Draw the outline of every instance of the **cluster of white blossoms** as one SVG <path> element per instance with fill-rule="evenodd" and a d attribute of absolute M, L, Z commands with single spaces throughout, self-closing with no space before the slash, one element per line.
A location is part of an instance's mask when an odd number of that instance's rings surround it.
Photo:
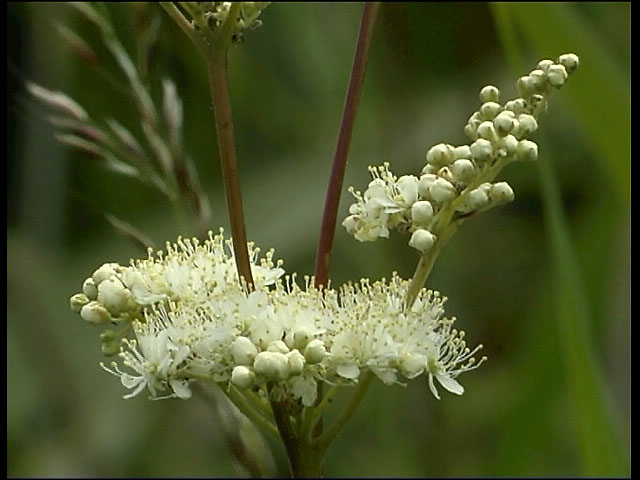
<path fill-rule="evenodd" d="M 444 318 L 443 299 L 438 293 L 423 289 L 410 309 L 404 307 L 409 282 L 393 275 L 390 280 L 371 283 L 367 280 L 333 289 L 319 289 L 313 286 L 313 278 L 306 277 L 303 288 L 297 284 L 295 275 L 285 276 L 280 261 L 274 262 L 272 250 L 259 259 L 259 250 L 249 243 L 255 287 L 249 288 L 238 281 L 230 240 L 225 240 L 221 232 L 201 244 L 196 240 L 180 240 L 162 252 L 126 266 L 110 263 L 99 268 L 84 283 L 82 292 L 71 297 L 71 307 L 91 324 L 113 323 L 133 332 L 133 336 L 116 343 L 124 368 L 113 362 L 106 370 L 119 377 L 125 387 L 132 390 L 125 398 L 131 398 L 147 388 L 152 398 L 191 397 L 190 383 L 197 381 L 215 382 L 273 400 L 292 399 L 307 407 L 315 403 L 318 381 L 334 385 L 354 385 L 364 372 L 370 371 L 388 385 L 425 374 L 434 395 L 439 399 L 434 380 L 451 393 L 462 394 L 463 389 L 456 379 L 458 375 L 482 364 L 473 357 L 481 346 L 469 350 L 464 340 L 464 333 L 453 329 L 454 319 Z M 102 336 L 107 352 L 112 349 L 117 335 L 109 329 Z"/>
<path fill-rule="evenodd" d="M 563 85 L 570 74 L 578 68 L 579 60 L 575 54 L 563 54 L 556 61 L 542 60 L 529 74 L 518 79 L 517 86 L 520 97 L 500 104 L 499 91 L 495 86 L 486 86 L 480 92 L 481 107 L 471 115 L 464 129 L 472 144 L 457 146 L 442 143 L 431 147 L 426 154 L 426 163 L 419 177 L 413 175 L 395 176 L 386 163 L 379 167 L 368 167 L 373 179 L 363 193 L 350 188 L 357 201 L 349 209 L 350 215 L 342 222 L 345 229 L 359 241 L 374 241 L 381 237 L 387 238 L 391 229 L 412 233 L 409 245 L 424 253 L 429 251 L 450 222 L 513 200 L 514 192 L 507 182 L 490 183 L 505 165 L 514 161 L 533 161 L 537 159 L 538 147 L 529 137 L 537 130 L 537 116 L 546 109 L 548 95 Z"/>

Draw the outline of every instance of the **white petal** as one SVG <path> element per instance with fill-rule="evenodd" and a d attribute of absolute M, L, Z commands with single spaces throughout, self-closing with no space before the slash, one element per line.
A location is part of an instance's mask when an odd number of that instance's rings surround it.
<path fill-rule="evenodd" d="M 461 395 L 464 393 L 464 389 L 461 384 L 459 384 L 456 380 L 452 378 L 446 373 L 436 373 L 435 375 L 440 384 L 447 390 L 452 393 L 459 395 Z"/>
<path fill-rule="evenodd" d="M 428 381 L 430 390 L 436 399 L 440 400 L 440 397 L 435 386 L 433 378 L 433 374 L 429 374 Z"/>
<path fill-rule="evenodd" d="M 175 393 L 178 398 L 183 399 L 188 399 L 192 397 L 192 393 L 188 385 L 188 381 L 184 379 L 180 379 L 178 380 L 174 379 L 169 382 L 171 387 Z"/>
<path fill-rule="evenodd" d="M 356 364 L 347 364 L 338 366 L 336 370 L 339 375 L 345 378 L 352 379 L 358 378 L 360 371 Z"/>

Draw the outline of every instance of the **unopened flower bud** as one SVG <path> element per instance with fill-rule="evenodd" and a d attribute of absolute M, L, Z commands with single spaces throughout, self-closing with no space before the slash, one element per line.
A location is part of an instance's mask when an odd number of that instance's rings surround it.
<path fill-rule="evenodd" d="M 545 72 L 548 70 L 549 66 L 554 65 L 552 64 L 556 63 L 549 59 L 545 59 L 538 62 L 537 67 L 538 69 L 543 71 Z"/>
<path fill-rule="evenodd" d="M 285 354 L 289 352 L 290 351 L 284 341 L 280 340 L 275 340 L 270 343 L 267 347 L 267 351 Z"/>
<path fill-rule="evenodd" d="M 477 132 L 477 128 L 469 124 L 466 124 L 464 128 L 464 133 L 467 137 L 468 138 L 473 141 L 477 139 L 478 137 Z"/>
<path fill-rule="evenodd" d="M 479 95 L 480 100 L 482 103 L 491 102 L 499 102 L 499 90 L 495 86 L 489 85 L 482 88 Z"/>
<path fill-rule="evenodd" d="M 231 382 L 237 387 L 241 389 L 245 389 L 249 388 L 253 386 L 255 382 L 255 375 L 253 371 L 245 366 L 242 365 L 234 367 L 231 376 Z"/>
<path fill-rule="evenodd" d="M 250 339 L 243 336 L 239 336 L 232 342 L 230 349 L 235 363 L 242 365 L 251 365 L 258 353 L 258 349 Z"/>
<path fill-rule="evenodd" d="M 483 163 L 488 161 L 492 158 L 493 150 L 491 142 L 485 139 L 480 138 L 473 143 L 470 147 L 473 158 L 478 162 Z"/>
<path fill-rule="evenodd" d="M 431 249 L 436 241 L 436 237 L 432 233 L 427 230 L 423 229 L 418 229 L 413 232 L 412 236 L 409 242 L 409 246 L 414 248 L 423 253 L 424 253 Z"/>
<path fill-rule="evenodd" d="M 130 292 L 124 286 L 120 280 L 116 277 L 111 277 L 98 284 L 98 301 L 104 305 L 109 311 L 116 315 L 127 309 L 128 302 L 131 296 Z"/>
<path fill-rule="evenodd" d="M 255 372 L 263 376 L 269 381 L 279 381 L 287 378 L 289 374 L 289 366 L 287 356 L 281 353 L 265 351 L 259 353 L 255 358 L 253 366 Z"/>
<path fill-rule="evenodd" d="M 443 178 L 437 177 L 429 187 L 429 192 L 430 196 L 434 201 L 439 202 L 445 202 L 455 198 L 456 194 L 455 188 L 450 182 Z"/>
<path fill-rule="evenodd" d="M 70 305 L 72 312 L 79 313 L 84 306 L 90 302 L 89 298 L 83 293 L 73 295 L 70 299 Z"/>
<path fill-rule="evenodd" d="M 423 174 L 420 178 L 418 185 L 418 190 L 421 197 L 425 198 L 429 198 L 430 194 L 429 190 L 431 186 L 437 177 L 435 174 Z"/>
<path fill-rule="evenodd" d="M 478 136 L 482 139 L 489 140 L 487 141 L 494 142 L 497 138 L 497 134 L 493 122 L 489 121 L 484 121 L 479 125 L 477 130 Z"/>
<path fill-rule="evenodd" d="M 296 349 L 295 349 L 286 354 L 290 372 L 291 375 L 298 375 L 302 373 L 306 362 L 304 356 Z"/>
<path fill-rule="evenodd" d="M 536 119 L 531 115 L 525 114 L 521 114 L 518 116 L 518 120 L 520 127 L 521 132 L 523 135 L 527 135 L 536 131 L 538 127 Z"/>
<path fill-rule="evenodd" d="M 504 136 L 510 133 L 514 125 L 513 114 L 510 110 L 505 110 L 496 116 L 493 122 L 496 132 L 499 136 Z"/>
<path fill-rule="evenodd" d="M 453 174 L 456 179 L 462 182 L 466 182 L 470 180 L 474 176 L 475 172 L 475 168 L 472 162 L 468 159 L 459 159 L 454 162 L 451 169 Z"/>
<path fill-rule="evenodd" d="M 119 342 L 115 340 L 111 340 L 113 341 L 109 341 L 102 343 L 101 348 L 101 352 L 106 356 L 113 356 L 120 352 L 120 342 Z"/>
<path fill-rule="evenodd" d="M 470 149 L 468 145 L 461 145 L 463 146 L 459 146 L 455 147 L 454 152 L 454 158 L 455 160 L 462 159 L 466 159 L 471 158 L 471 153 Z"/>
<path fill-rule="evenodd" d="M 555 64 L 550 66 L 548 70 L 548 80 L 549 84 L 556 88 L 560 88 L 566 80 L 568 76 L 567 72 L 565 68 L 562 64 Z"/>
<path fill-rule="evenodd" d="M 411 212 L 411 217 L 413 222 L 418 225 L 425 225 L 429 223 L 433 217 L 433 205 L 428 201 L 424 200 L 416 202 L 412 205 Z"/>
<path fill-rule="evenodd" d="M 500 204 L 507 203 L 513 201 L 514 197 L 514 193 L 510 185 L 506 182 L 499 182 L 492 185 L 489 194 L 490 198 L 493 203 Z"/>
<path fill-rule="evenodd" d="M 290 347 L 298 349 L 304 349 L 307 345 L 312 339 L 313 337 L 310 331 L 307 328 L 301 327 L 296 329 L 293 335 L 293 341 Z"/>
<path fill-rule="evenodd" d="M 430 148 L 426 155 L 426 161 L 430 164 L 437 166 L 441 166 L 448 165 L 453 159 L 453 147 L 447 144 L 441 143 Z"/>
<path fill-rule="evenodd" d="M 517 159 L 524 161 L 536 161 L 538 157 L 538 148 L 536 143 L 529 140 L 522 140 L 518 143 L 517 152 Z"/>
<path fill-rule="evenodd" d="M 84 320 L 92 324 L 97 325 L 107 323 L 111 320 L 111 316 L 108 310 L 101 304 L 96 301 L 91 301 L 81 308 L 80 314 L 83 319 Z"/>
<path fill-rule="evenodd" d="M 113 341 L 116 337 L 117 336 L 116 332 L 110 329 L 106 329 L 100 334 L 100 338 L 102 342 L 108 342 Z"/>
<path fill-rule="evenodd" d="M 579 58 L 577 55 L 569 53 L 570 54 L 564 54 L 558 57 L 557 63 L 564 66 L 567 74 L 571 74 L 578 68 L 579 64 Z"/>
<path fill-rule="evenodd" d="M 473 211 L 484 207 L 489 203 L 489 199 L 487 194 L 484 188 L 479 187 L 469 192 L 466 201 L 467 205 L 470 211 Z"/>
<path fill-rule="evenodd" d="M 323 341 L 319 339 L 312 339 L 308 344 L 304 351 L 304 356 L 308 364 L 316 364 L 321 362 L 327 354 Z"/>
<path fill-rule="evenodd" d="M 514 155 L 517 151 L 519 141 L 512 135 L 507 135 L 501 139 L 500 144 L 500 148 L 504 149 L 507 155 Z"/>
<path fill-rule="evenodd" d="M 91 277 L 85 280 L 83 284 L 82 290 L 85 295 L 91 300 L 95 300 L 97 299 L 98 291 L 94 281 Z"/>
<path fill-rule="evenodd" d="M 479 112 L 483 119 L 488 120 L 492 120 L 502 110 L 502 106 L 495 102 L 486 102 L 481 105 Z"/>
<path fill-rule="evenodd" d="M 546 75 L 544 71 L 539 69 L 535 69 L 529 73 L 529 77 L 531 80 L 532 84 L 536 91 L 540 91 L 543 89 L 546 79 Z"/>
<path fill-rule="evenodd" d="M 533 79 L 528 76 L 523 76 L 518 79 L 516 85 L 517 89 L 521 97 L 526 98 L 532 95 L 536 91 Z"/>
<path fill-rule="evenodd" d="M 99 285 L 103 281 L 117 274 L 115 267 L 120 265 L 113 263 L 105 263 L 100 267 L 93 273 L 92 278 L 95 284 L 95 285 Z"/>
<path fill-rule="evenodd" d="M 523 113 L 526 108 L 527 104 L 525 100 L 523 98 L 519 98 L 514 100 L 508 101 L 505 105 L 505 110 L 507 110 L 511 111 L 515 114 L 517 115 L 518 114 Z"/>

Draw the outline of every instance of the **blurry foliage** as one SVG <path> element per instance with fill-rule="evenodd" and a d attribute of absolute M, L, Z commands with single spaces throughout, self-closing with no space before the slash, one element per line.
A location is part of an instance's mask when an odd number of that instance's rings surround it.
<path fill-rule="evenodd" d="M 110 226 L 105 212 L 139 227 L 159 246 L 179 234 L 164 198 L 141 184 L 106 171 L 82 155 L 56 144 L 38 106 L 24 93 L 19 80 L 24 78 L 71 95 L 95 117 L 111 116 L 137 132 L 135 111 L 117 83 L 69 52 L 54 27 L 61 23 L 98 46 L 96 33 L 65 4 L 8 4 L 8 10 L 8 161 L 7 446 L 9 476 L 233 476 L 231 456 L 213 416 L 203 400 L 150 402 L 142 397 L 124 402 L 122 386 L 97 367 L 101 357 L 97 332 L 68 310 L 68 297 L 79 289 L 84 278 L 105 261 L 125 262 L 139 252 Z M 462 125 L 477 106 L 477 91 L 489 82 L 498 86 L 506 97 L 515 96 L 515 75 L 525 73 L 540 58 L 575 50 L 582 60 L 581 69 L 553 100 L 540 125 L 546 136 L 539 153 L 552 161 L 589 302 L 597 363 L 603 372 L 623 456 L 630 456 L 630 168 L 629 111 L 610 111 L 607 95 L 630 107 L 630 5 L 626 3 L 566 3 L 563 18 L 565 31 L 587 31 L 589 38 L 578 46 L 564 44 L 559 34 L 549 34 L 536 52 L 530 31 L 519 27 L 528 14 L 524 4 L 511 25 L 526 48 L 522 72 L 511 72 L 509 44 L 501 45 L 488 4 L 393 4 L 382 6 L 350 152 L 346 182 L 362 189 L 369 180 L 366 165 L 391 161 L 395 173 L 418 173 L 431 144 L 463 142 Z M 556 324 L 552 315 L 551 256 L 536 165 L 516 164 L 503 172 L 517 195 L 514 203 L 468 220 L 444 250 L 427 284 L 449 296 L 446 313 L 457 316 L 471 343 L 483 342 L 490 362 L 464 379 L 465 395 L 433 399 L 424 381 L 411 381 L 406 388 L 373 385 L 362 406 L 327 455 L 327 476 L 576 476 L 584 473 Z M 289 271 L 311 274 L 326 185 L 362 8 L 357 4 L 272 4 L 262 15 L 264 26 L 247 34 L 244 44 L 229 53 L 230 84 L 248 236 L 264 249 L 273 246 Z M 172 77 L 185 104 L 184 146 L 194 161 L 212 203 L 213 229 L 227 225 L 205 68 L 194 47 L 157 5 L 109 4 L 108 9 L 129 55 L 146 63 L 152 92 L 160 99 L 162 77 Z M 410 276 L 418 258 L 401 237 L 366 245 L 356 242 L 339 228 L 332 257 L 332 280 L 336 284 L 362 277 Z M 156 42 L 136 53 L 141 26 L 158 22 Z M 279 470 L 285 472 L 282 452 L 274 444 Z M 586 88 L 593 77 L 601 80 L 599 92 Z M 351 199 L 345 188 L 341 211 L 345 213 Z M 591 135 L 594 125 L 603 129 L 601 140 Z M 611 114 L 623 127 L 611 131 Z M 616 164 L 608 163 L 614 146 Z M 108 58 L 96 47 L 99 60 Z"/>

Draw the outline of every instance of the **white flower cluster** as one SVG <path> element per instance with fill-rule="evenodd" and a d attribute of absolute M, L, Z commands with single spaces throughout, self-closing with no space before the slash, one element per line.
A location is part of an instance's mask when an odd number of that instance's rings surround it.
<path fill-rule="evenodd" d="M 450 222 L 513 200 L 515 194 L 507 182 L 491 183 L 501 168 L 514 160 L 532 161 L 537 159 L 538 149 L 536 144 L 527 138 L 537 130 L 537 116 L 546 109 L 548 95 L 563 85 L 569 75 L 578 67 L 579 61 L 575 54 L 560 55 L 556 62 L 543 59 L 532 72 L 516 81 L 520 97 L 500 105 L 498 88 L 486 85 L 480 92 L 481 108 L 471 115 L 464 129 L 473 144 L 456 146 L 443 143 L 433 146 L 426 154 L 426 164 L 419 177 L 412 175 L 397 177 L 390 171 L 387 163 L 379 167 L 368 167 L 373 178 L 364 193 L 349 189 L 356 199 L 343 223 L 347 231 L 359 241 L 374 241 L 381 237 L 387 238 L 393 228 L 412 234 L 409 245 L 424 253 L 431 249 L 441 233 Z"/>
<path fill-rule="evenodd" d="M 82 293 L 71 297 L 72 308 L 91 324 L 131 320 L 135 339 L 122 339 L 119 356 L 131 372 L 125 372 L 114 362 L 106 370 L 119 377 L 123 385 L 133 391 L 124 397 L 129 398 L 148 388 L 153 398 L 190 398 L 190 382 L 199 380 L 225 383 L 246 392 L 257 392 L 259 396 L 278 399 L 291 398 L 306 406 L 314 405 L 318 381 L 340 386 L 354 384 L 366 370 L 372 372 L 386 384 L 392 384 L 427 373 L 432 394 L 439 398 L 434 379 L 450 392 L 462 394 L 464 389 L 455 379 L 460 373 L 476 368 L 485 358 L 477 362 L 474 356 L 481 346 L 469 350 L 465 344 L 464 333 L 451 328 L 455 320 L 444 318 L 443 299 L 437 292 L 422 290 L 412 307 L 405 310 L 405 299 L 409 283 L 394 274 L 390 280 L 371 283 L 367 280 L 333 289 L 319 290 L 313 286 L 313 279 L 307 277 L 302 288 L 295 281 L 295 276 L 284 276 L 280 262 L 274 263 L 272 250 L 258 262 L 258 249 L 250 245 L 256 287 L 249 289 L 239 284 L 229 242 L 220 234 L 203 243 L 179 239 L 176 245 L 167 245 L 167 252 L 124 267 L 117 264 L 104 264 L 85 282 Z M 102 334 L 111 342 L 114 336 Z"/>

